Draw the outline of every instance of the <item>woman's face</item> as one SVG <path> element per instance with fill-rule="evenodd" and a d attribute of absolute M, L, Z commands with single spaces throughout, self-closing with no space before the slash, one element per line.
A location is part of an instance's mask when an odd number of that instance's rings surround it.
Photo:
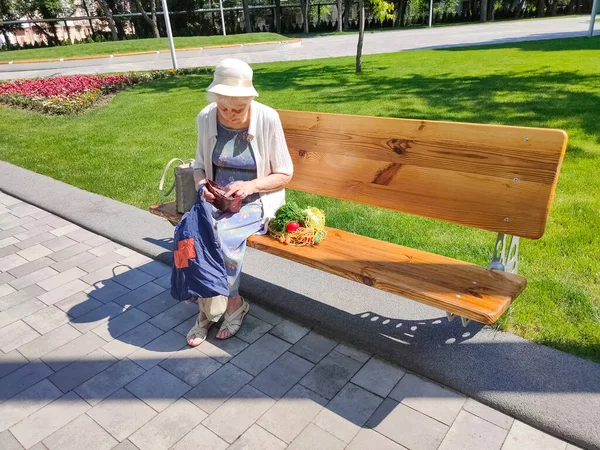
<path fill-rule="evenodd" d="M 248 120 L 249 114 L 250 101 L 243 99 L 228 99 L 218 98 L 217 105 L 220 117 L 224 123 L 225 126 L 242 126 L 246 124 Z"/>

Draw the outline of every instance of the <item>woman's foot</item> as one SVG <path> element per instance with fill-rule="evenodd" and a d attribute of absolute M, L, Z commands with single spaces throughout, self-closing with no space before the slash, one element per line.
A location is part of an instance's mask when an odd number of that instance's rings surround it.
<path fill-rule="evenodd" d="M 205 314 L 201 311 L 195 324 L 189 331 L 187 335 L 187 342 L 191 347 L 195 347 L 199 345 L 206 340 L 207 335 L 209 330 L 213 323 L 207 319 Z"/>
<path fill-rule="evenodd" d="M 222 326 L 216 336 L 219 339 L 227 339 L 236 334 L 240 328 L 243 320 L 249 309 L 249 304 L 240 296 L 238 295 L 229 299 Z"/>

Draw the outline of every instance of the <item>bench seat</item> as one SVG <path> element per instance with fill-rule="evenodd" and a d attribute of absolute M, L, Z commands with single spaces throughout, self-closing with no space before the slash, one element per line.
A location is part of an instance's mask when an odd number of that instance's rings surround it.
<path fill-rule="evenodd" d="M 519 275 L 489 269 L 473 264 L 331 228 L 327 228 L 328 236 L 324 241 L 315 246 L 296 247 L 283 244 L 268 236 L 254 235 L 247 240 L 248 246 L 340 276 L 441 309 L 450 313 L 485 324 L 494 324 L 524 289 L 526 285 L 526 279 Z M 181 215 L 176 213 L 174 201 L 149 208 L 152 213 L 166 218 L 174 224 L 181 220 Z"/>

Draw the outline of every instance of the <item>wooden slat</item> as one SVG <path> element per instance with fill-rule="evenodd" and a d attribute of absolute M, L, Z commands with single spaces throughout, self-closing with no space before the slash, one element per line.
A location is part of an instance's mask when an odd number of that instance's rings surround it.
<path fill-rule="evenodd" d="M 485 324 L 494 324 L 525 287 L 526 281 L 523 277 L 503 272 L 489 270 L 476 265 L 334 229 L 328 228 L 328 237 L 317 246 L 305 247 L 294 247 L 282 244 L 268 236 L 251 236 L 247 242 L 249 246 L 291 260 L 389 292 L 436 307 Z M 164 217 L 175 224 L 182 218 L 176 211 L 174 202 L 152 206 L 150 210 L 154 214 Z"/>
<path fill-rule="evenodd" d="M 294 247 L 282 244 L 268 236 L 254 235 L 247 240 L 249 246 L 288 259 L 392 293 L 486 324 L 494 324 L 526 286 L 526 280 L 518 275 L 491 270 L 472 264 L 334 229 L 328 229 L 328 237 L 319 245 L 307 247 Z"/>
<path fill-rule="evenodd" d="M 470 226 L 535 239 L 542 237 L 567 142 L 567 135 L 560 130 L 394 119 L 289 111 L 279 111 L 295 168 L 295 173 L 289 188 Z"/>

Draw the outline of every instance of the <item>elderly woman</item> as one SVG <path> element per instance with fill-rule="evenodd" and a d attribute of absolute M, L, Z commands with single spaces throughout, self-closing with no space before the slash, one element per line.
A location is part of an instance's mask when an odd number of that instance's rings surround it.
<path fill-rule="evenodd" d="M 249 310 L 249 305 L 239 294 L 240 277 L 247 238 L 256 233 L 266 233 L 269 219 L 273 218 L 277 209 L 285 203 L 284 187 L 292 177 L 293 167 L 286 143 L 280 119 L 276 111 L 254 100 L 259 95 L 252 84 L 253 72 L 249 65 L 237 59 L 226 59 L 216 67 L 212 84 L 207 88 L 210 104 L 197 115 L 198 143 L 194 169 L 194 177 L 197 190 L 209 179 L 227 188 L 227 196 L 242 197 L 242 210 L 234 214 L 222 212 L 214 208 L 213 216 L 221 243 L 227 274 L 227 281 L 230 291 L 222 325 L 216 336 L 220 339 L 226 339 L 236 334 Z M 208 330 L 215 322 L 207 317 L 204 308 L 205 302 L 199 298 L 200 312 L 196 323 L 187 336 L 189 346 L 197 346 L 205 340 Z M 204 186 L 203 195 L 205 200 L 212 203 L 214 197 Z"/>

